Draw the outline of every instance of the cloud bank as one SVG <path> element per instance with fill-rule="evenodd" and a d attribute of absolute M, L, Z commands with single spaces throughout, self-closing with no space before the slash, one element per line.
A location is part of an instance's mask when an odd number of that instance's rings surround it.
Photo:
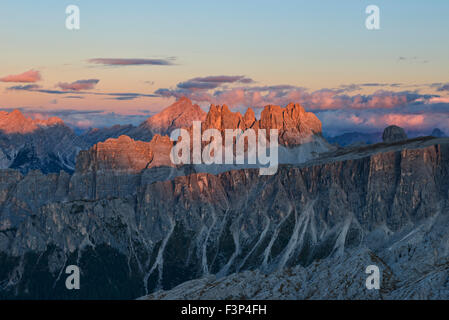
<path fill-rule="evenodd" d="M 413 91 L 408 90 L 394 91 L 400 89 L 402 85 L 397 83 L 368 83 L 344 85 L 337 88 L 327 88 L 311 91 L 303 87 L 289 85 L 255 86 L 252 80 L 245 77 L 235 78 L 220 76 L 213 77 L 195 78 L 179 83 L 173 88 L 160 88 L 154 92 L 163 97 L 171 97 L 178 98 L 185 96 L 198 103 L 209 104 L 226 104 L 232 108 L 243 112 L 247 107 L 260 108 L 272 104 L 284 106 L 291 102 L 298 102 L 309 111 L 314 112 L 323 123 L 323 130 L 325 134 L 332 135 L 355 131 L 364 132 L 371 132 L 382 131 L 386 126 L 394 124 L 404 127 L 406 130 L 430 133 L 433 128 L 438 127 L 449 133 L 449 98 L 434 94 L 421 93 L 418 89 Z M 438 92 L 445 92 L 449 84 L 434 84 L 433 89 Z M 377 88 L 375 92 L 368 94 L 354 93 L 366 87 Z M 248 85 L 241 79 L 249 79 Z M 216 81 L 205 81 L 211 79 Z M 229 81 L 219 81 L 225 79 Z"/>

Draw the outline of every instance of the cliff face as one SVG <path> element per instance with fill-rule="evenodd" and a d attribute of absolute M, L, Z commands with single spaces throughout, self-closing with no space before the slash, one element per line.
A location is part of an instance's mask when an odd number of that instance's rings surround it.
<path fill-rule="evenodd" d="M 25 176 L 13 171 L 0 171 L 0 200 L 2 225 L 0 235 L 1 292 L 6 297 L 69 297 L 61 272 L 67 264 L 77 264 L 81 268 L 85 285 L 76 293 L 77 297 L 123 297 L 133 298 L 161 289 L 169 289 L 185 281 L 211 274 L 222 276 L 247 270 L 269 273 L 277 270 L 282 274 L 286 268 L 311 268 L 317 263 L 341 263 L 338 268 L 351 268 L 347 258 L 347 252 L 362 252 L 363 260 L 380 258 L 385 276 L 393 269 L 395 283 L 410 283 L 437 268 L 448 255 L 444 233 L 433 232 L 432 228 L 446 225 L 449 192 L 449 140 L 435 139 L 406 144 L 386 144 L 374 149 L 354 150 L 347 154 L 299 166 L 281 166 L 275 176 L 259 176 L 257 169 L 243 169 L 215 175 L 192 172 L 191 168 L 157 167 L 129 173 L 118 170 L 91 170 L 89 165 L 81 165 L 74 175 L 61 174 L 43 175 L 38 172 Z M 350 297 L 380 298 L 365 295 L 364 283 L 355 281 Z M 403 264 L 397 262 L 405 257 L 414 263 L 415 272 L 410 275 Z M 324 274 L 326 269 L 322 264 L 320 273 L 294 271 L 301 276 Z M 346 280 L 343 275 L 332 280 L 336 288 Z M 316 291 L 314 297 L 326 297 L 326 291 Z M 150 153 L 142 152 L 142 167 Z M 423 258 L 425 252 L 432 257 Z"/>
<path fill-rule="evenodd" d="M 77 159 L 77 168 L 76 173 L 98 172 L 110 171 L 119 172 L 138 173 L 145 169 L 154 167 L 167 166 L 172 166 L 169 155 L 174 143 L 166 136 L 155 135 L 150 142 L 136 141 L 127 136 L 123 135 L 116 139 L 109 139 L 104 142 L 101 142 L 95 145 L 87 151 L 81 151 Z"/>

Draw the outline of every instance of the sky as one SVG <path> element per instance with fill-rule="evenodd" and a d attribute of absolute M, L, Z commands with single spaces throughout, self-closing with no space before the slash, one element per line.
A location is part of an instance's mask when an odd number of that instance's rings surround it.
<path fill-rule="evenodd" d="M 75 127 L 97 127 L 128 123 L 136 124 L 174 102 L 178 97 L 187 96 L 207 110 L 210 104 L 224 104 L 243 113 L 248 106 L 259 110 L 267 104 L 285 105 L 290 102 L 297 102 L 316 114 L 323 123 L 323 131 L 330 135 L 353 131 L 376 132 L 391 124 L 397 124 L 410 131 L 427 131 L 438 126 L 449 134 L 449 1 L 387 0 L 304 1 L 298 0 L 192 1 L 149 1 L 133 0 L 121 1 L 1 0 L 0 5 L 0 108 L 7 110 L 18 108 L 33 117 L 43 118 L 55 115 Z M 74 4 L 80 9 L 80 30 L 66 29 L 66 8 Z M 368 30 L 364 23 L 369 15 L 364 11 L 369 4 L 379 7 L 380 30 Z"/>

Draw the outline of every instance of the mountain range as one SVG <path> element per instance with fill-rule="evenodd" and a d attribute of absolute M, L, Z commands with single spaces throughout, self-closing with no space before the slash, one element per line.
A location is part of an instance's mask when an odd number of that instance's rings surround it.
<path fill-rule="evenodd" d="M 126 135 L 136 140 L 145 141 L 150 141 L 156 133 L 166 135 L 174 129 L 186 126 L 194 120 L 204 121 L 206 114 L 198 105 L 193 105 L 190 100 L 183 98 L 136 127 L 131 125 L 116 125 L 111 127 L 91 129 L 79 136 L 60 119 L 55 117 L 46 120 L 32 119 L 25 116 L 19 111 L 15 110 L 9 113 L 4 111 L 0 111 L 0 168 L 10 168 L 17 169 L 25 174 L 31 170 L 39 170 L 45 173 L 57 173 L 61 170 L 74 173 L 76 157 L 80 150 L 86 150 L 99 142 L 103 142 L 111 138 L 117 138 L 122 135 Z"/>
<path fill-rule="evenodd" d="M 20 170 L 24 175 L 31 170 L 39 170 L 45 173 L 58 173 L 63 170 L 70 174 L 74 172 L 77 154 L 83 150 L 88 150 L 92 147 L 97 149 L 97 144 L 110 140 L 107 145 L 111 146 L 122 136 L 126 136 L 136 141 L 150 142 L 156 137 L 168 137 L 174 129 L 182 128 L 189 129 L 194 121 L 202 121 L 202 131 L 211 128 L 222 130 L 226 129 L 279 129 L 280 134 L 279 143 L 286 147 L 293 147 L 302 145 L 313 141 L 309 138 L 313 136 L 318 140 L 316 148 L 321 152 L 326 151 L 329 146 L 321 136 L 321 122 L 312 113 L 308 113 L 299 105 L 291 104 L 284 108 L 277 106 L 267 106 L 262 112 L 261 119 L 257 121 L 253 110 L 249 108 L 244 117 L 238 112 L 231 112 L 226 105 L 220 106 L 212 105 L 208 113 L 204 112 L 198 105 L 194 104 L 187 98 L 182 98 L 159 113 L 149 118 L 138 126 L 126 125 L 116 125 L 111 127 L 91 129 L 79 136 L 60 119 L 55 117 L 45 120 L 36 120 L 26 117 L 18 110 L 0 113 L 0 169 L 10 168 Z M 167 166 L 171 163 L 167 157 Z"/>
<path fill-rule="evenodd" d="M 0 177 L 0 298 L 83 299 L 99 298 L 146 299 L 404 299 L 408 298 L 443 299 L 449 297 L 449 237 L 446 231 L 449 224 L 449 138 L 428 136 L 409 139 L 401 128 L 392 125 L 383 132 L 381 142 L 369 145 L 354 145 L 344 148 L 331 145 L 323 138 L 321 123 L 315 115 L 292 103 L 285 107 L 266 106 L 257 120 L 251 108 L 244 115 L 230 111 L 227 106 L 211 106 L 208 114 L 185 98 L 138 126 L 121 126 L 92 130 L 79 137 L 58 119 L 43 121 L 31 120 L 16 112 L 2 114 L 24 124 L 18 133 L 15 126 L 2 125 L 2 139 L 7 139 L 2 150 L 12 162 L 4 162 Z M 276 175 L 262 176 L 256 168 L 241 166 L 217 170 L 195 165 L 173 165 L 168 156 L 173 143 L 167 134 L 177 127 L 189 129 L 193 120 L 202 121 L 202 129 L 279 129 L 280 164 Z M 81 289 L 70 291 L 65 288 L 65 267 L 74 264 L 81 268 Z M 367 290 L 365 268 L 373 264 L 380 268 L 381 290 Z M 27 152 L 21 166 L 12 166 L 25 146 L 39 152 Z M 51 135 L 59 133 L 59 144 L 51 144 Z"/>

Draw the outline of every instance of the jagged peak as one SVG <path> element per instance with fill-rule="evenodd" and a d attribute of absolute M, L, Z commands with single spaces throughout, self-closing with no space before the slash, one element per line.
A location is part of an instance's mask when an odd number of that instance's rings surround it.
<path fill-rule="evenodd" d="M 248 119 L 250 119 L 255 118 L 255 114 L 254 110 L 250 107 L 248 107 L 245 113 L 244 117 Z"/>
<path fill-rule="evenodd" d="M 20 134 L 30 133 L 38 129 L 43 127 L 47 127 L 59 125 L 65 125 L 62 119 L 55 117 L 51 117 L 47 119 L 34 119 L 30 117 L 25 116 L 20 110 L 16 109 L 10 112 L 4 111 L 0 111 L 0 131 L 7 134 L 19 133 Z"/>
<path fill-rule="evenodd" d="M 171 105 L 167 107 L 160 112 L 147 119 L 141 126 L 151 130 L 152 132 L 162 134 L 168 134 L 175 129 L 189 126 L 194 121 L 203 121 L 206 117 L 206 113 L 197 104 L 193 104 L 191 100 L 186 97 L 182 97 Z"/>
<path fill-rule="evenodd" d="M 204 124 L 204 129 L 215 128 L 220 130 L 229 129 L 235 129 L 239 128 L 245 130 L 249 128 L 270 129 L 276 129 L 280 130 L 280 142 L 285 145 L 297 145 L 309 140 L 312 135 L 320 135 L 322 131 L 322 125 L 320 120 L 311 112 L 306 112 L 304 108 L 298 103 L 293 102 L 284 107 L 276 105 L 268 105 L 263 108 L 259 121 L 256 118 L 253 109 L 248 108 L 243 116 L 238 112 L 232 112 L 226 104 L 221 106 L 211 105 Z"/>

